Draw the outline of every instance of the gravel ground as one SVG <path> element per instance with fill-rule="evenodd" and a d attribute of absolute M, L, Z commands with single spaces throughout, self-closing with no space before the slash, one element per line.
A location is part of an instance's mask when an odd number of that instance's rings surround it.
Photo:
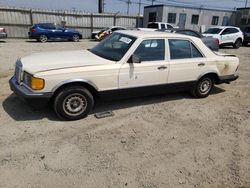
<path fill-rule="evenodd" d="M 237 50 L 230 48 L 224 49 L 220 51 L 235 54 L 240 58 L 239 79 L 230 85 L 225 84 L 218 86 L 208 98 L 202 99 L 195 99 L 184 93 L 108 102 L 99 102 L 93 112 L 112 110 L 115 116 L 103 119 L 96 119 L 93 114 L 82 120 L 71 122 L 59 121 L 50 109 L 35 110 L 31 108 L 24 102 L 18 99 L 9 89 L 8 81 L 13 73 L 13 64 L 18 57 L 27 55 L 35 52 L 80 49 L 91 48 L 96 43 L 83 40 L 79 43 L 65 42 L 49 42 L 44 44 L 22 40 L 14 40 L 8 39 L 0 43 L 0 135 L 0 187 L 41 188 L 70 187 L 98 188 L 102 187 L 117 188 L 127 187 L 132 188 L 154 188 L 183 187 L 250 188 L 250 67 L 250 47 L 243 47 Z"/>

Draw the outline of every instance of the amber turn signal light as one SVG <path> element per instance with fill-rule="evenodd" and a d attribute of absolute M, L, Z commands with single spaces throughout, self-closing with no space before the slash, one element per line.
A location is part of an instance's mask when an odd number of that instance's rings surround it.
<path fill-rule="evenodd" d="M 31 88 L 35 90 L 42 90 L 44 88 L 45 84 L 45 83 L 44 79 L 33 77 L 32 76 L 31 84 Z"/>

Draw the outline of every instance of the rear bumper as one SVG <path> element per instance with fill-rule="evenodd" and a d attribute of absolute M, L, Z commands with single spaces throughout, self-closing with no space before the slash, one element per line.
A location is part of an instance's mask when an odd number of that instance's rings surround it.
<path fill-rule="evenodd" d="M 7 33 L 3 32 L 0 33 L 0 38 L 7 38 Z"/>
<path fill-rule="evenodd" d="M 226 83 L 230 84 L 229 83 L 238 79 L 239 77 L 239 75 L 237 75 L 233 74 L 235 75 L 221 76 L 220 75 L 219 80 L 218 84 Z"/>
<path fill-rule="evenodd" d="M 37 93 L 32 91 L 25 86 L 23 85 L 19 85 L 17 82 L 15 77 L 12 77 L 9 81 L 10 89 L 19 97 L 30 103 L 32 103 L 32 105 L 39 106 L 45 106 L 49 101 L 53 94 L 54 93 L 49 92 L 43 93 Z"/>

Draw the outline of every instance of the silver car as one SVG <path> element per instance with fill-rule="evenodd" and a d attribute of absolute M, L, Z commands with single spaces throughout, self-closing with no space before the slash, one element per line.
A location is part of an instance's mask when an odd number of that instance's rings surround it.
<path fill-rule="evenodd" d="M 205 37 L 201 34 L 198 32 L 194 30 L 186 29 L 174 29 L 170 30 L 164 30 L 167 32 L 171 32 L 181 34 L 192 36 L 199 38 L 203 41 L 205 45 L 211 49 L 213 51 L 219 51 L 219 40 L 215 38 L 211 37 Z M 164 31 L 162 30 L 157 30 L 160 31 Z"/>

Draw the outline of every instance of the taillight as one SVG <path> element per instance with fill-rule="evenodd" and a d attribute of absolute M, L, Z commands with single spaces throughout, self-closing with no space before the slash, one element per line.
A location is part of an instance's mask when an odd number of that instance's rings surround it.
<path fill-rule="evenodd" d="M 36 31 L 33 27 L 31 30 L 32 33 L 36 32 Z"/>

